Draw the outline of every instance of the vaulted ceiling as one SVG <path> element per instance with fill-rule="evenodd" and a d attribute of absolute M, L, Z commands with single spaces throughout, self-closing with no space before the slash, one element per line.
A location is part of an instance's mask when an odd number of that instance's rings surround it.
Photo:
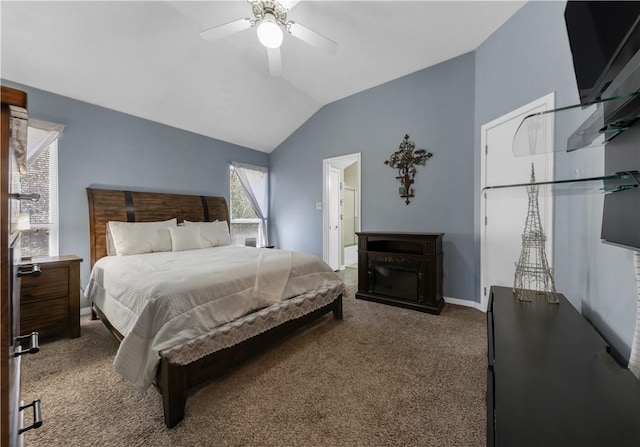
<path fill-rule="evenodd" d="M 251 15 L 251 5 L 245 0 L 232 1 L 158 2 L 141 1 L 79 2 L 1 2 L 1 78 L 269 153 L 324 105 L 380 84 L 474 50 L 521 7 L 524 2 L 450 1 L 301 1 L 288 12 L 288 18 L 304 25 L 337 42 L 340 46 L 335 54 L 326 53 L 285 33 L 282 49 L 282 76 L 270 77 L 266 49 L 258 42 L 254 27 L 213 42 L 201 39 L 200 31 Z"/>

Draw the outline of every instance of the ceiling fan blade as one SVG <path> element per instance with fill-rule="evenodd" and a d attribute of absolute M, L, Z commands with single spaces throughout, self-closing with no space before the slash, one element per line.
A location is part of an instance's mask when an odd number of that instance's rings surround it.
<path fill-rule="evenodd" d="M 287 29 L 292 35 L 313 46 L 331 53 L 335 53 L 338 48 L 338 44 L 335 42 L 303 25 L 301 25 L 295 22 L 287 22 Z"/>
<path fill-rule="evenodd" d="M 211 28 L 201 32 L 200 34 L 203 39 L 213 41 L 227 36 L 240 31 L 250 28 L 252 25 L 252 20 L 247 18 L 237 20 Z"/>
<path fill-rule="evenodd" d="M 282 72 L 282 65 L 280 47 L 276 48 L 267 48 L 268 55 L 269 69 L 270 73 L 272 77 L 277 77 L 281 76 Z"/>
<path fill-rule="evenodd" d="M 290 10 L 297 5 L 300 1 L 301 0 L 281 0 L 280 2 L 282 6 L 283 6 L 288 10 Z"/>

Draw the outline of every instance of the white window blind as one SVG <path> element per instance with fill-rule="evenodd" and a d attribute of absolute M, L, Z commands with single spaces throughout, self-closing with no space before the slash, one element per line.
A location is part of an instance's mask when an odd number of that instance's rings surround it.
<path fill-rule="evenodd" d="M 23 230 L 22 245 L 22 255 L 34 257 L 43 256 L 54 256 L 59 254 L 59 225 L 58 202 L 58 141 L 54 140 L 35 157 L 28 161 L 27 172 L 21 176 L 21 191 L 26 194 L 36 193 L 40 195 L 38 202 L 21 201 L 21 214 L 28 217 L 29 229 Z"/>

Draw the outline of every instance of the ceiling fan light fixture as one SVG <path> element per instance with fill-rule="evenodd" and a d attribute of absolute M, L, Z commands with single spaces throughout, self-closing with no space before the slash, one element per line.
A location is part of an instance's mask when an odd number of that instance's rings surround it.
<path fill-rule="evenodd" d="M 262 45 L 268 48 L 279 48 L 283 41 L 283 32 L 281 28 L 277 23 L 275 17 L 268 13 L 257 28 L 257 35 L 259 40 Z"/>

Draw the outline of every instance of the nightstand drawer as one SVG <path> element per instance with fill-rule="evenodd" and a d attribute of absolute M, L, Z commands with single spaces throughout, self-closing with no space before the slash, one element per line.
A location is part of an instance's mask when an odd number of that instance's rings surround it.
<path fill-rule="evenodd" d="M 39 265 L 41 273 L 39 277 L 23 276 L 21 284 L 21 304 L 20 308 L 21 316 L 21 333 L 39 332 L 41 340 L 51 335 L 67 334 L 73 338 L 80 336 L 80 263 L 82 259 L 74 255 L 57 256 L 43 257 L 21 262 L 19 266 L 29 271 L 31 265 Z"/>
<path fill-rule="evenodd" d="M 27 303 L 22 303 L 20 307 L 20 330 L 21 334 L 27 334 L 34 331 L 39 333 L 40 337 L 47 337 L 68 330 L 69 324 L 69 301 L 67 297 L 58 298 Z"/>
<path fill-rule="evenodd" d="M 41 275 L 37 277 L 28 276 L 22 277 L 21 289 L 22 301 L 24 302 L 61 297 L 67 296 L 69 291 L 69 272 L 67 266 L 60 266 L 52 267 L 46 266 L 41 266 Z"/>

